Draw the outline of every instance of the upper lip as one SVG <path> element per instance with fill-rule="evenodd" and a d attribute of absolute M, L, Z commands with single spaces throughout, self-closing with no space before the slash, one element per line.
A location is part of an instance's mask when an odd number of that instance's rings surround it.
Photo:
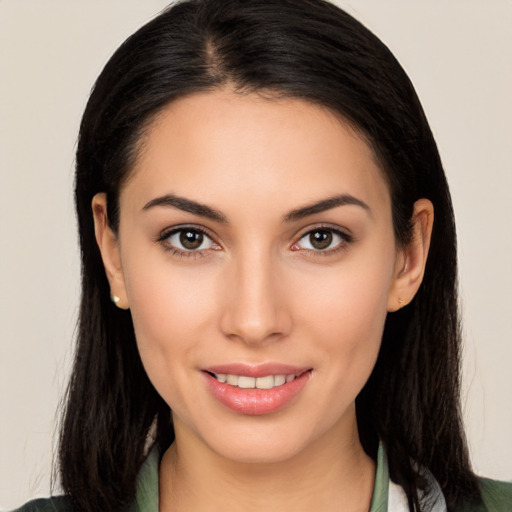
<path fill-rule="evenodd" d="M 215 374 L 226 374 L 252 377 L 256 378 L 271 375 L 290 375 L 292 374 L 299 375 L 311 369 L 310 367 L 301 367 L 285 364 L 269 362 L 267 363 L 257 364 L 255 365 L 243 363 L 237 363 L 223 364 L 207 367 L 202 369 L 203 371 Z"/>

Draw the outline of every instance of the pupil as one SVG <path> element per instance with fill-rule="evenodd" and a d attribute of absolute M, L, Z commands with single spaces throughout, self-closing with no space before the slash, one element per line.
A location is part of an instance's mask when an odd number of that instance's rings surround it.
<path fill-rule="evenodd" d="M 333 236 L 331 232 L 327 231 L 316 231 L 310 234 L 310 241 L 312 246 L 317 249 L 325 249 L 331 245 Z"/>
<path fill-rule="evenodd" d="M 203 241 L 203 234 L 198 232 L 190 231 L 183 231 L 180 235 L 180 242 L 185 248 L 190 250 L 199 248 Z"/>

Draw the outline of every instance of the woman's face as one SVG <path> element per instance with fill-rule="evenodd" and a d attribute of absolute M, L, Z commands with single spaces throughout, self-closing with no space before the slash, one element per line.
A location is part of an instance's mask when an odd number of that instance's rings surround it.
<path fill-rule="evenodd" d="M 404 261 L 394 242 L 389 189 L 368 145 L 351 128 L 325 109 L 296 99 L 270 100 L 251 94 L 219 91 L 188 96 L 169 105 L 151 126 L 135 169 L 120 194 L 120 223 L 118 243 L 120 262 L 118 293 L 129 303 L 142 362 L 155 388 L 172 409 L 178 442 L 187 437 L 227 458 L 242 461 L 274 461 L 286 459 L 316 444 L 355 435 L 354 401 L 372 371 L 378 354 L 386 313 L 397 300 L 393 287 Z"/>

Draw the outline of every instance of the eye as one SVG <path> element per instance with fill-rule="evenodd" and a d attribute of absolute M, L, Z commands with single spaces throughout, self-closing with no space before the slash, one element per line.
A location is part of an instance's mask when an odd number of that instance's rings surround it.
<path fill-rule="evenodd" d="M 346 234 L 333 228 L 316 228 L 305 233 L 298 242 L 293 245 L 292 250 L 298 250 L 303 249 L 307 250 L 328 252 L 342 247 L 352 239 Z"/>
<path fill-rule="evenodd" d="M 219 248 L 219 246 L 203 231 L 197 228 L 187 227 L 176 229 L 166 233 L 159 239 L 179 252 L 193 252 Z"/>

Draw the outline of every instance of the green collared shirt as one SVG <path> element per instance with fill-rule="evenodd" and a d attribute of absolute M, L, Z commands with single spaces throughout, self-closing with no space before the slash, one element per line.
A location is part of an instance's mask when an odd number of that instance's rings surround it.
<path fill-rule="evenodd" d="M 137 491 L 135 500 L 131 506 L 128 512 L 158 512 L 158 480 L 159 454 L 157 450 L 153 449 L 146 460 L 139 474 Z M 388 496 L 389 480 L 388 467 L 385 452 L 379 445 L 376 476 L 370 512 L 388 512 Z"/>
<path fill-rule="evenodd" d="M 386 454 L 381 444 L 378 451 L 376 474 L 370 512 L 407 512 L 408 508 L 405 494 L 401 488 L 390 480 Z M 160 455 L 158 449 L 153 448 L 144 462 L 138 475 L 136 496 L 128 512 L 159 512 L 159 500 L 158 496 L 159 480 L 159 463 Z M 483 501 L 480 505 L 464 507 L 456 512 L 512 512 L 512 483 L 499 482 L 485 479 L 480 480 Z M 65 498 L 58 497 L 56 498 L 40 499 L 32 501 L 13 512 L 72 512 L 67 503 Z M 433 485 L 439 492 L 436 502 L 428 512 L 440 512 L 446 510 L 443 497 L 437 484 L 433 479 Z"/>

